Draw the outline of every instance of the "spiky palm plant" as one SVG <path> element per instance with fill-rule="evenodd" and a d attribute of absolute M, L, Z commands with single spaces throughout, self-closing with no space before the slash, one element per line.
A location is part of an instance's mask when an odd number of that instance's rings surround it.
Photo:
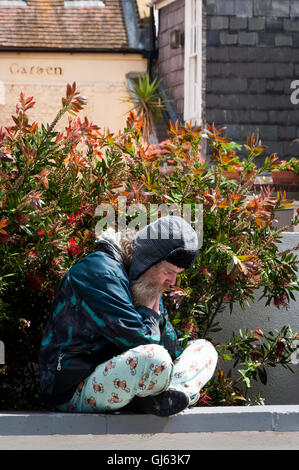
<path fill-rule="evenodd" d="M 130 86 L 128 86 L 129 97 L 129 101 L 133 103 L 137 116 L 143 120 L 144 124 L 142 133 L 144 141 L 149 144 L 152 143 L 152 135 L 155 139 L 157 138 L 154 121 L 155 119 L 161 116 L 162 110 L 166 108 L 165 104 L 170 101 L 163 98 L 161 93 L 158 89 L 162 81 L 163 80 L 156 77 L 152 80 L 150 78 L 148 73 L 138 76 L 138 82 L 133 80 L 130 82 Z"/>

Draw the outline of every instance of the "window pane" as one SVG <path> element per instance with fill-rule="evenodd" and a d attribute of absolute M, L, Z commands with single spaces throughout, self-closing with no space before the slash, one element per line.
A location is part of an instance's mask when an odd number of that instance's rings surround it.
<path fill-rule="evenodd" d="M 198 104 L 197 103 L 197 92 L 198 82 L 197 78 L 198 62 L 198 58 L 196 55 L 193 59 L 193 87 L 192 85 L 193 91 L 193 111 L 194 115 L 197 115 Z"/>
<path fill-rule="evenodd" d="M 186 30 L 185 57 L 185 94 L 184 117 L 186 121 L 192 120 L 193 121 L 200 122 L 202 118 L 201 113 L 201 33 L 202 35 L 201 26 L 202 25 L 201 18 L 201 4 L 202 0 L 186 0 L 185 4 L 186 8 L 185 26 Z"/>

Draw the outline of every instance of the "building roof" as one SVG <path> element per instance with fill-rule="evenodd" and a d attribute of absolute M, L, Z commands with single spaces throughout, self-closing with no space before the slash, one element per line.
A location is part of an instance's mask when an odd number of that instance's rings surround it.
<path fill-rule="evenodd" d="M 134 0 L 71 0 L 67 1 L 61 0 L 0 0 L 0 50 L 60 50 L 81 51 L 100 50 L 113 52 L 118 51 L 142 50 L 142 45 L 139 40 L 138 24 L 138 11 Z"/>

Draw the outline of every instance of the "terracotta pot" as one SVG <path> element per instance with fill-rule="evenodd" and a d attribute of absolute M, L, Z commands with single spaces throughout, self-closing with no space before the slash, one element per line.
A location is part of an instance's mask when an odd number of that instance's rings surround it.
<path fill-rule="evenodd" d="M 285 170 L 282 170 L 278 171 L 273 171 L 271 172 L 272 176 L 273 184 L 292 185 L 299 185 L 299 175 L 291 171 Z"/>
<path fill-rule="evenodd" d="M 240 181 L 240 173 L 236 171 L 224 171 L 222 175 L 229 179 Z M 243 179 L 244 181 L 248 181 L 253 175 L 256 175 L 256 171 L 254 170 L 246 175 Z M 254 183 L 254 178 L 253 181 Z"/>

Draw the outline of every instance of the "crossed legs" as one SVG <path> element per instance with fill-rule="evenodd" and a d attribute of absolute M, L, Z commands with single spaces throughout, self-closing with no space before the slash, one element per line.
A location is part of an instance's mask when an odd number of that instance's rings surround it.
<path fill-rule="evenodd" d="M 165 348 L 159 345 L 143 345 L 129 350 L 96 367 L 92 374 L 80 383 L 71 400 L 65 404 L 57 406 L 60 411 L 85 412 L 98 412 L 115 411 L 124 407 L 135 397 L 156 396 L 169 389 L 185 392 L 189 396 L 190 404 L 195 403 L 199 398 L 201 388 L 208 382 L 214 373 L 217 362 L 217 352 L 210 342 L 202 339 L 198 339 L 190 342 L 187 347 L 174 362 Z"/>

